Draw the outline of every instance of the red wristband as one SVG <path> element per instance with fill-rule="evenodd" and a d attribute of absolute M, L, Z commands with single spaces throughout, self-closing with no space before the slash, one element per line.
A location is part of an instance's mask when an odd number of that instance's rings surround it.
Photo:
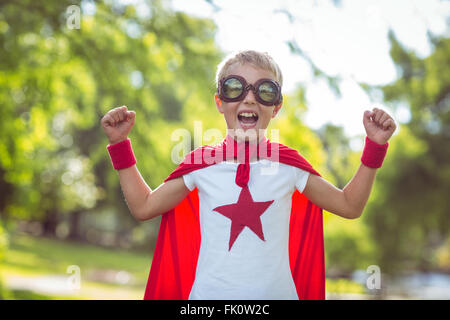
<path fill-rule="evenodd" d="M 131 142 L 129 138 L 127 139 L 115 144 L 106 146 L 111 159 L 114 169 L 118 170 L 127 168 L 133 166 L 137 162 L 132 149 Z"/>
<path fill-rule="evenodd" d="M 384 160 L 387 151 L 388 145 L 387 141 L 383 146 L 371 140 L 366 136 L 365 140 L 365 144 L 362 156 L 361 157 L 361 162 L 368 167 L 375 168 L 380 168 Z"/>

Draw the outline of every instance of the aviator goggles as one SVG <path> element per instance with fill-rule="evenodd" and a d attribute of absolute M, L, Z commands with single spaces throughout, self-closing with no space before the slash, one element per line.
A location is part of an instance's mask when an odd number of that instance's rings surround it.
<path fill-rule="evenodd" d="M 254 85 L 250 84 L 247 84 L 246 80 L 242 77 L 237 75 L 230 75 L 223 78 L 219 81 L 217 92 L 220 99 L 226 102 L 234 102 L 243 100 L 251 88 L 253 92 L 256 100 L 260 103 L 266 106 L 270 106 L 279 105 L 282 101 L 281 88 L 277 81 L 269 79 L 259 79 Z"/>

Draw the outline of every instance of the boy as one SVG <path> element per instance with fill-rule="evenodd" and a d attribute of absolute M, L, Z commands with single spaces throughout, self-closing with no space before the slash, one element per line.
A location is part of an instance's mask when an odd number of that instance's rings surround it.
<path fill-rule="evenodd" d="M 136 219 L 143 221 L 163 214 L 145 298 L 158 299 L 325 299 L 325 284 L 323 252 L 322 208 L 350 220 L 360 216 L 368 199 L 375 175 L 385 156 L 389 139 L 395 130 L 395 122 L 387 113 L 379 109 L 365 112 L 363 120 L 367 135 L 361 165 L 352 179 L 342 191 L 321 177 L 297 151 L 281 144 L 274 143 L 265 138 L 265 130 L 282 106 L 282 74 L 274 60 L 267 54 L 254 51 L 243 51 L 227 58 L 219 66 L 217 76 L 217 92 L 214 98 L 218 111 L 223 114 L 227 125 L 227 136 L 221 144 L 214 146 L 203 146 L 191 152 L 172 174 L 153 192 L 145 183 L 136 167 L 128 134 L 134 124 L 136 114 L 125 107 L 113 109 L 103 117 L 101 122 L 110 143 L 108 147 L 114 168 L 118 170 L 121 186 L 131 212 Z M 263 174 L 265 167 L 277 164 L 275 172 Z"/>

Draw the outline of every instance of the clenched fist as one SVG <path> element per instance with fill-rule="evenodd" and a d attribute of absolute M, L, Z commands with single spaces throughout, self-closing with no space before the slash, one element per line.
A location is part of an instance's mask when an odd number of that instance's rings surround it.
<path fill-rule="evenodd" d="M 374 107 L 372 111 L 364 111 L 363 122 L 368 138 L 377 143 L 383 145 L 388 141 L 393 134 L 397 127 L 395 122 L 393 118 L 386 112 L 382 110 Z"/>
<path fill-rule="evenodd" d="M 111 145 L 122 141 L 127 139 L 129 133 L 135 122 L 136 113 L 133 111 L 129 111 L 125 105 L 121 107 L 115 108 L 107 112 L 101 120 L 101 124 L 106 134 Z"/>

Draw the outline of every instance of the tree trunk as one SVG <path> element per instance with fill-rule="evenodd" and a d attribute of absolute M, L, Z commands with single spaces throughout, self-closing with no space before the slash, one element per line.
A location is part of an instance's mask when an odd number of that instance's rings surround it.
<path fill-rule="evenodd" d="M 56 234 L 56 229 L 58 222 L 58 216 L 56 212 L 57 211 L 52 210 L 51 211 L 47 211 L 46 217 L 43 222 L 42 224 L 43 228 L 43 235 L 45 236 L 54 237 Z"/>
<path fill-rule="evenodd" d="M 69 216 L 69 230 L 68 239 L 77 241 L 84 240 L 81 231 L 81 226 L 82 212 L 79 210 L 77 210 L 72 212 Z"/>

